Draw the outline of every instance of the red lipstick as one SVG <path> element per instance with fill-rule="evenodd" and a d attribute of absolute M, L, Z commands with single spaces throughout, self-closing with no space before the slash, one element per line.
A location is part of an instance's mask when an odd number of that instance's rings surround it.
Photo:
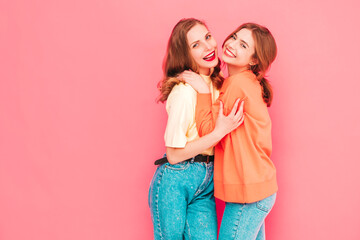
<path fill-rule="evenodd" d="M 209 61 L 209 62 L 214 60 L 215 58 L 215 51 L 214 51 L 210 53 L 203 58 L 205 61 Z"/>

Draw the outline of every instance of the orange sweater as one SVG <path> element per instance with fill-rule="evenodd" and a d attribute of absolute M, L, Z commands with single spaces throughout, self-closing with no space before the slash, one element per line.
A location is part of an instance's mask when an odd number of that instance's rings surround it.
<path fill-rule="evenodd" d="M 256 202 L 274 194 L 277 191 L 276 170 L 274 165 L 270 159 L 272 149 L 271 136 L 271 122 L 266 104 L 263 100 L 262 95 L 262 88 L 255 76 L 252 72 L 247 70 L 232 76 L 225 80 L 220 92 L 219 99 L 212 105 L 210 94 L 197 94 L 196 123 L 199 135 L 202 136 L 211 132 L 214 128 L 219 110 L 219 101 L 224 102 L 224 115 L 229 114 L 235 102 L 239 98 L 245 100 L 244 109 L 244 123 L 239 127 L 224 137 L 215 147 L 215 163 L 214 178 L 215 196 L 220 199 L 227 202 L 246 203 Z"/>

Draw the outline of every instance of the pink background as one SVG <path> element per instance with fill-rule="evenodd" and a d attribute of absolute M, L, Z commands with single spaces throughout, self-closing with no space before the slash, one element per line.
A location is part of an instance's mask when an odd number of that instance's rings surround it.
<path fill-rule="evenodd" d="M 360 116 L 358 103 L 360 84 L 359 78 L 360 30 L 359 0 L 327 1 L 302 0 L 205 1 L 201 3 L 190 0 L 171 2 L 167 0 L 152 1 L 78 0 L 48 1 L 0 0 L 0 240 L 97 239 L 152 239 L 152 226 L 147 201 L 148 187 L 155 168 L 152 162 L 164 152 L 163 134 L 166 121 L 164 105 L 155 103 L 157 92 L 156 85 L 162 74 L 161 66 L 168 38 L 175 23 L 184 16 L 205 19 L 220 45 L 229 32 L 244 22 L 251 21 L 266 25 L 276 38 L 279 50 L 277 59 L 268 75 L 273 85 L 275 98 L 270 111 L 273 122 L 273 160 L 277 167 L 279 188 L 277 203 L 267 220 L 267 240 L 339 239 L 360 239 L 360 160 L 359 156 Z"/>

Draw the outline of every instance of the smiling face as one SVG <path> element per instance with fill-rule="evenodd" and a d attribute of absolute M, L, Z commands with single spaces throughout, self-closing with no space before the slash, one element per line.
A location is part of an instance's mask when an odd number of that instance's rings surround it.
<path fill-rule="evenodd" d="M 252 35 L 252 31 L 246 28 L 242 28 L 242 29 L 235 33 L 224 43 L 223 48 L 223 60 L 228 66 L 229 71 L 229 75 L 231 75 L 244 70 L 245 69 L 249 69 L 251 64 L 252 65 L 256 64 L 256 59 L 252 58 L 255 52 L 255 43 Z"/>
<path fill-rule="evenodd" d="M 205 75 L 210 75 L 210 69 L 215 67 L 218 63 L 217 48 L 217 41 L 213 38 L 211 34 L 205 26 L 200 24 L 197 24 L 189 30 L 187 34 L 187 40 L 189 45 L 190 53 L 195 62 L 198 66 L 199 73 Z"/>

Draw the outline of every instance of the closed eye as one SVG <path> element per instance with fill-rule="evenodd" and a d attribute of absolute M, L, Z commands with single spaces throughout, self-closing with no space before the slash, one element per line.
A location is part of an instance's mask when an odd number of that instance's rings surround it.
<path fill-rule="evenodd" d="M 243 40 L 240 41 L 240 46 L 244 48 L 245 49 L 249 47 L 247 43 Z"/>

